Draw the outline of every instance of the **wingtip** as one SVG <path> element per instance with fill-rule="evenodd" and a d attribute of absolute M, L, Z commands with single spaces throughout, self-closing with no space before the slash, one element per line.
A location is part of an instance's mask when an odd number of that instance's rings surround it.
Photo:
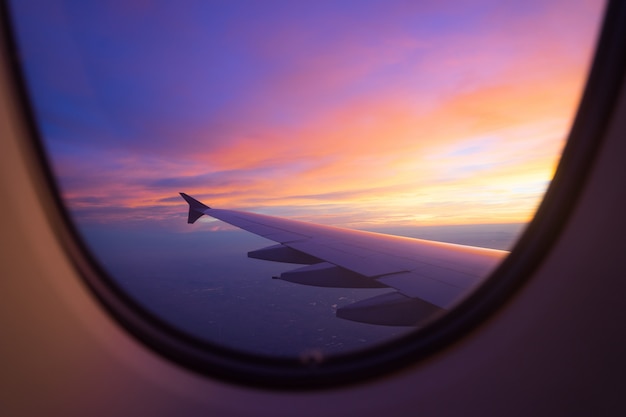
<path fill-rule="evenodd" d="M 188 223 L 192 224 L 199 218 L 204 214 L 205 210 L 210 209 L 210 207 L 204 204 L 183 192 L 178 193 L 182 196 L 189 205 Z"/>

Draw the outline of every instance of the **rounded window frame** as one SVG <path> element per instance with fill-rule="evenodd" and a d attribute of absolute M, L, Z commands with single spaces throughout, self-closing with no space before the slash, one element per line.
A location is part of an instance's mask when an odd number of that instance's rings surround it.
<path fill-rule="evenodd" d="M 584 182 L 593 165 L 603 137 L 618 95 L 615 85 L 621 85 L 626 69 L 626 2 L 612 0 L 607 5 L 591 68 L 580 103 L 556 172 L 535 215 L 509 255 L 482 285 L 458 306 L 432 324 L 399 338 L 361 351 L 330 356 L 321 361 L 298 358 L 287 359 L 249 354 L 218 346 L 191 336 L 168 324 L 139 306 L 107 274 L 83 243 L 65 208 L 44 150 L 21 70 L 7 4 L 2 2 L 1 17 L 2 33 L 8 55 L 6 61 L 15 82 L 15 101 L 20 109 L 31 140 L 24 146 L 32 163 L 30 167 L 40 199 L 67 255 L 86 284 L 101 304 L 121 326 L 151 349 L 192 371 L 233 383 L 267 389 L 294 390 L 320 389 L 360 382 L 415 364 L 464 337 L 505 304 L 530 277 L 550 251 L 575 208 Z"/>

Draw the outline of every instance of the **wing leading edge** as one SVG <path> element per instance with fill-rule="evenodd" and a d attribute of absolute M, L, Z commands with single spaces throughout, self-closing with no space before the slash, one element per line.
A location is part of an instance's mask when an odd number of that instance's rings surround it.
<path fill-rule="evenodd" d="M 184 193 L 180 193 L 189 205 L 188 223 L 192 223 L 205 214 L 278 243 L 269 247 L 249 252 L 248 256 L 253 258 L 305 265 L 284 273 L 278 278 L 294 283 L 325 287 L 364 288 L 391 288 L 395 291 L 360 301 L 338 309 L 336 316 L 355 321 L 385 325 L 418 326 L 449 309 L 482 282 L 508 252 L 503 251 L 360 231 L 316 224 L 253 213 L 211 208 Z"/>

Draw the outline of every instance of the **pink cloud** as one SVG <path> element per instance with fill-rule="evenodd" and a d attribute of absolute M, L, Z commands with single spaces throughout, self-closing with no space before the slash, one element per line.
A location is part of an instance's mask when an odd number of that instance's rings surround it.
<path fill-rule="evenodd" d="M 565 32 L 560 23 L 554 24 L 558 8 L 563 28 L 589 26 L 593 18 L 574 16 L 562 3 L 546 11 L 545 20 L 530 16 L 506 20 L 496 11 L 486 20 L 499 30 L 456 35 L 438 45 L 397 35 L 374 50 L 361 42 L 357 36 L 343 38 L 318 55 L 305 55 L 291 69 L 252 92 L 246 104 L 224 110 L 222 126 L 190 127 L 172 148 L 159 148 L 148 157 L 137 152 L 108 155 L 106 166 L 94 172 L 92 160 L 63 160 L 62 176 L 73 179 L 65 193 L 78 209 L 117 207 L 131 209 L 148 219 L 178 216 L 184 202 L 170 199 L 180 190 L 207 200 L 210 205 L 232 208 L 263 208 L 277 213 L 289 211 L 301 217 L 328 223 L 358 224 L 424 222 L 440 223 L 526 220 L 534 209 L 552 172 L 580 94 L 592 41 L 579 39 L 578 31 Z M 259 52 L 270 59 L 296 47 L 300 40 L 288 26 L 278 40 L 270 38 Z M 470 156 L 454 154 L 454 149 L 486 136 L 494 138 Z M 390 72 L 389 82 L 368 81 L 370 75 L 401 63 L 408 65 Z M 274 116 L 284 110 L 298 123 L 277 123 Z M 426 60 L 412 53 L 427 48 L 429 53 Z M 147 215 L 155 204 L 163 208 Z M 577 44 L 580 50 L 572 50 L 571 43 Z"/>

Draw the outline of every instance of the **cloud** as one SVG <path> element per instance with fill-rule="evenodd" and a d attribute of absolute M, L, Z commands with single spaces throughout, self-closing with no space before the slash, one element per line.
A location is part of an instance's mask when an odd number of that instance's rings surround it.
<path fill-rule="evenodd" d="M 488 222 L 528 220 L 553 172 L 581 91 L 599 9 L 595 4 L 547 5 L 541 2 L 506 8 L 500 3 L 490 4 L 490 10 L 463 3 L 452 9 L 433 3 L 357 11 L 348 8 L 325 14 L 316 9 L 262 10 L 258 16 L 247 9 L 239 19 L 250 24 L 230 27 L 221 22 L 206 31 L 199 18 L 189 17 L 188 31 L 174 32 L 173 39 L 164 39 L 153 23 L 138 20 L 137 27 L 128 24 L 145 11 L 155 12 L 147 5 L 125 11 L 111 40 L 100 37 L 106 28 L 79 24 L 86 37 L 77 44 L 88 56 L 74 65 L 73 71 L 81 74 L 79 87 L 60 92 L 61 85 L 49 80 L 49 93 L 39 96 L 46 136 L 64 195 L 80 221 L 179 220 L 182 203 L 176 193 L 184 191 L 219 207 L 261 210 L 337 224 Z M 86 47 L 96 42 L 107 46 L 101 56 Z M 61 80 L 65 75 L 56 68 L 48 78 Z M 115 8 L 106 16 L 110 23 L 116 22 Z M 173 25 L 185 16 L 177 10 Z M 155 41 L 143 45 L 151 35 Z"/>

